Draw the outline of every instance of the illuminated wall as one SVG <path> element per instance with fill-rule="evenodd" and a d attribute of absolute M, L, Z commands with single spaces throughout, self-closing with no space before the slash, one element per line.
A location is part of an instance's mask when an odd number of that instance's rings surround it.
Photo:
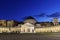
<path fill-rule="evenodd" d="M 58 26 L 56 27 L 52 27 L 40 28 L 35 28 L 35 32 L 37 33 L 38 32 L 60 32 L 60 27 Z"/>
<path fill-rule="evenodd" d="M 19 27 L 9 27 L 11 28 L 7 27 L 0 27 L 0 33 L 7 32 L 5 33 L 16 32 L 20 32 L 21 30 L 21 28 Z"/>

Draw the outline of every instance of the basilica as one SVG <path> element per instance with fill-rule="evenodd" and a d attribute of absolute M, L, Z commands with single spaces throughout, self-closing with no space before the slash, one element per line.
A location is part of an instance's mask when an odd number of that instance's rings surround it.
<path fill-rule="evenodd" d="M 44 32 L 59 32 L 60 31 L 59 27 L 60 28 L 59 26 L 60 24 L 58 21 L 58 18 L 53 18 L 52 22 L 39 22 L 34 18 L 30 16 L 26 18 L 25 18 L 23 22 L 18 22 L 14 20 L 0 20 L 0 33 L 6 32 L 7 33 L 13 33 L 11 32 L 16 33 L 31 33 Z"/>

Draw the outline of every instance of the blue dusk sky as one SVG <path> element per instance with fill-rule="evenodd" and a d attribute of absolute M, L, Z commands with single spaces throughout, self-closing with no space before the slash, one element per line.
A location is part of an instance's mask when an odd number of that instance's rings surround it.
<path fill-rule="evenodd" d="M 17 20 L 17 21 L 20 21 L 23 20 L 23 17 L 26 17 L 26 16 L 32 16 L 35 17 L 37 20 L 41 22 L 43 20 L 43 21 L 49 21 L 49 20 L 51 21 L 50 19 L 53 19 L 49 17 L 45 17 L 45 16 L 44 17 L 40 17 L 40 16 L 37 17 L 37 16 L 36 17 L 32 15 L 40 15 L 41 13 L 45 13 L 46 15 L 50 15 L 56 12 L 60 12 L 60 0 L 0 0 L 0 19 L 5 19 L 5 20 Z M 47 19 L 46 19 L 47 18 Z M 49 20 L 48 20 L 49 19 Z"/>

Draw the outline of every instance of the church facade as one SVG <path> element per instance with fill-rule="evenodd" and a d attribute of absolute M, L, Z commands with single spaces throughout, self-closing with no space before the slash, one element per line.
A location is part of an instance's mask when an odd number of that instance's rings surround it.
<path fill-rule="evenodd" d="M 25 24 L 21 26 L 21 33 L 35 33 L 34 25 L 30 23 L 25 23 Z"/>

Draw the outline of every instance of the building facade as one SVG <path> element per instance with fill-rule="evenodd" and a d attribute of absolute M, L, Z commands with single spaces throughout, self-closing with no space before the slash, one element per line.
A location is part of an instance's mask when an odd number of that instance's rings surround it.
<path fill-rule="evenodd" d="M 53 21 L 54 26 L 55 26 L 59 25 L 58 18 L 54 18 Z"/>
<path fill-rule="evenodd" d="M 7 20 L 0 20 L 0 26 L 6 27 L 7 22 L 5 21 Z"/>
<path fill-rule="evenodd" d="M 14 20 L 10 20 L 8 21 L 7 22 L 7 27 L 12 27 L 16 26 L 16 22 Z"/>

